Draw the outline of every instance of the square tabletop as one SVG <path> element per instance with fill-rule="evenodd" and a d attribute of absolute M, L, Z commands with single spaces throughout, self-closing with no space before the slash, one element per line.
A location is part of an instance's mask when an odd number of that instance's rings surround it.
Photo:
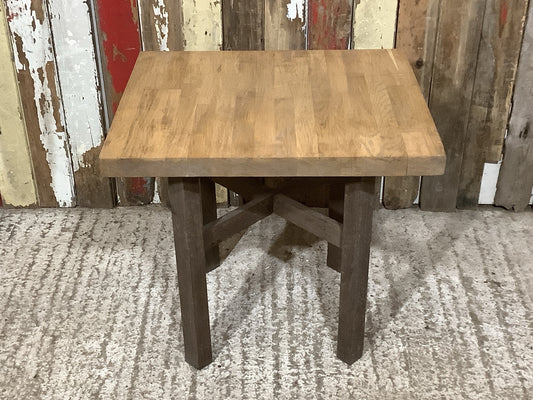
<path fill-rule="evenodd" d="M 154 177 L 235 176 L 391 176 L 443 174 L 445 166 L 445 154 L 442 143 L 410 65 L 401 50 L 316 50 L 308 51 L 145 52 L 139 56 L 100 155 L 101 175 L 119 177 L 150 176 Z"/>

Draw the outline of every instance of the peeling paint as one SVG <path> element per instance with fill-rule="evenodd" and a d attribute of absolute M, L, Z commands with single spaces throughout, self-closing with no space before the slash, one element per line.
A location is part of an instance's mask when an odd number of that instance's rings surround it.
<path fill-rule="evenodd" d="M 108 205 L 112 204 L 109 182 L 104 181 L 96 175 L 92 164 L 97 158 L 89 155 L 95 152 L 102 145 L 104 137 L 103 123 L 101 115 L 102 103 L 98 88 L 98 79 L 89 8 L 85 0 L 49 0 L 50 23 L 53 35 L 56 55 L 56 62 L 60 84 L 66 124 L 71 150 L 78 202 L 81 206 L 97 206 L 99 202 L 92 198 L 96 196 L 90 191 L 97 192 L 101 203 Z"/>
<path fill-rule="evenodd" d="M 67 136 L 64 131 L 64 117 L 61 102 L 58 96 L 58 83 L 55 68 L 55 64 L 50 28 L 47 22 L 47 16 L 45 6 L 38 0 L 32 0 L 29 9 L 27 3 L 14 0 L 7 0 L 6 4 L 12 17 L 9 26 L 13 35 L 16 67 L 19 73 L 27 74 L 33 87 L 24 93 L 31 98 L 23 97 L 23 102 L 33 102 L 37 110 L 37 126 L 32 126 L 32 132 L 28 131 L 28 135 L 39 135 L 39 139 L 44 149 L 46 161 L 50 170 L 51 180 L 50 185 L 58 205 L 63 206 L 74 206 L 74 182 Z M 35 165 L 35 169 L 47 167 L 42 165 Z"/>
<path fill-rule="evenodd" d="M 31 161 L 22 114 L 19 107 L 20 101 L 12 60 L 11 45 L 7 29 L 3 3 L 0 2 L 0 77 L 0 94 L 0 134 L 0 192 L 3 198 L 3 202 L 6 206 L 19 207 L 26 207 L 36 204 L 37 198 L 31 167 Z"/>
<path fill-rule="evenodd" d="M 398 0 L 359 0 L 354 3 L 353 34 L 352 47 L 355 49 L 367 49 L 380 48 L 389 49 L 394 47 L 394 43 L 396 31 L 396 22 L 397 16 Z"/>
<path fill-rule="evenodd" d="M 169 49 L 168 41 L 169 27 L 168 13 L 166 11 L 165 4 L 165 0 L 154 0 L 153 9 L 154 18 L 158 22 L 155 26 L 156 33 L 158 46 L 160 51 L 168 51 Z"/>
<path fill-rule="evenodd" d="M 305 20 L 304 9 L 305 0 L 290 0 L 290 3 L 287 4 L 287 18 L 292 21 L 293 20 L 297 18 L 301 19 L 303 21 Z"/>
<path fill-rule="evenodd" d="M 183 8 L 183 16 L 184 24 L 183 33 L 185 50 L 197 51 L 204 50 L 219 50 L 222 45 L 222 32 L 221 5 L 220 1 L 202 0 L 184 1 L 182 6 Z"/>

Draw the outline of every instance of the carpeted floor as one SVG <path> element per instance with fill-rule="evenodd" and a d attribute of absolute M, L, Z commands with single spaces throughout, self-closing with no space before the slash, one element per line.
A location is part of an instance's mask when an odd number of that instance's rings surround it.
<path fill-rule="evenodd" d="M 474 399 L 525 399 L 533 397 L 533 212 L 518 214 L 495 210 L 446 214 L 423 213 L 417 210 L 376 212 L 372 247 L 365 352 L 363 358 L 350 367 L 335 359 L 339 276 L 325 265 L 325 244 L 274 215 L 256 224 L 236 243 L 224 243 L 225 249 L 235 246 L 220 268 L 207 275 L 215 362 L 200 372 L 188 366 L 183 359 L 179 302 L 169 212 L 163 208 L 147 207 L 106 210 L 0 210 L 0 399 Z"/>

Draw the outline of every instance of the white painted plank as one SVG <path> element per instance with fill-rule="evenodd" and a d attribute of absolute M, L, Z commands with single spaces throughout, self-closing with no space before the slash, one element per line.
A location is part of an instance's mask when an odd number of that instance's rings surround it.
<path fill-rule="evenodd" d="M 52 46 L 53 42 L 46 8 L 38 1 L 5 0 L 9 11 L 8 22 L 12 35 L 15 63 L 17 70 L 28 72 L 33 83 L 32 99 L 23 97 L 23 101 L 33 101 L 37 111 L 38 125 L 40 132 L 40 140 L 46 153 L 46 160 L 50 169 L 51 179 L 50 185 L 59 206 L 71 206 L 75 205 L 74 181 L 68 140 L 64 127 L 65 126 L 63 109 L 57 97 L 60 93 L 52 93 L 59 88 L 55 66 L 55 60 Z"/>
<path fill-rule="evenodd" d="M 59 77 L 67 131 L 70 139 L 74 172 L 85 166 L 83 157 L 85 153 L 97 147 L 102 143 L 104 136 L 101 117 L 101 100 L 98 91 L 98 83 L 97 70 L 90 15 L 87 2 L 83 0 L 49 0 L 48 3 L 56 56 L 56 65 Z"/>
<path fill-rule="evenodd" d="M 357 49 L 393 48 L 396 30 L 398 0 L 360 0 L 355 2 L 354 7 L 353 29 L 352 48 Z"/>
<path fill-rule="evenodd" d="M 37 197 L 32 172 L 31 161 L 23 118 L 20 106 L 20 100 L 12 57 L 11 44 L 7 28 L 4 4 L 0 1 L 0 94 L 0 151 L 0 194 L 5 205 L 16 207 L 26 207 L 37 203 Z"/>

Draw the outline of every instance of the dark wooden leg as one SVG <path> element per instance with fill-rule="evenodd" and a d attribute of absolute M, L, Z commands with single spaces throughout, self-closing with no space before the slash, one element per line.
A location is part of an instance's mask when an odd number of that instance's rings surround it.
<path fill-rule="evenodd" d="M 209 364 L 212 360 L 212 355 L 209 320 L 206 278 L 206 257 L 204 249 L 201 187 L 199 178 L 169 178 L 168 192 L 173 224 L 175 246 L 176 252 L 178 280 L 181 308 L 185 354 L 185 360 L 193 366 L 199 369 Z"/>
<path fill-rule="evenodd" d="M 217 211 L 215 187 L 215 183 L 211 180 L 207 178 L 201 178 L 200 180 L 202 205 L 203 223 L 205 225 L 217 219 Z M 220 263 L 219 250 L 218 244 L 209 248 L 205 248 L 206 262 L 207 271 L 210 271 L 218 267 Z"/>
<path fill-rule="evenodd" d="M 375 178 L 359 178 L 345 184 L 344 207 L 344 215 L 342 241 L 340 299 L 337 356 L 346 363 L 350 364 L 359 359 L 363 353 L 365 318 L 368 273 L 375 191 Z"/>
<path fill-rule="evenodd" d="M 329 213 L 329 217 L 343 223 L 344 201 L 344 184 L 334 184 L 330 186 L 328 203 Z M 340 272 L 341 262 L 341 249 L 333 244 L 328 243 L 327 258 L 327 265 L 332 268 Z"/>

